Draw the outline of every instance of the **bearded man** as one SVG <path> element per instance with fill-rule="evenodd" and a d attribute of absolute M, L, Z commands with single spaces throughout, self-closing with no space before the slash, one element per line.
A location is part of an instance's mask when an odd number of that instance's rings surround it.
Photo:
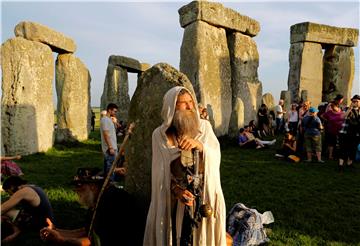
<path fill-rule="evenodd" d="M 58 245 L 69 245 L 78 246 L 99 245 L 104 246 L 123 245 L 128 246 L 139 245 L 139 240 L 134 237 L 137 219 L 133 199 L 126 191 L 111 184 L 106 187 L 98 205 L 96 209 L 96 215 L 93 224 L 92 232 L 89 232 L 91 222 L 98 198 L 104 181 L 103 177 L 98 175 L 100 169 L 94 168 L 79 168 L 73 182 L 80 204 L 88 208 L 88 212 L 86 218 L 86 224 L 81 228 L 72 230 L 60 229 L 55 227 L 50 219 L 47 220 L 48 226 L 43 228 L 40 232 L 40 236 L 43 241 Z"/>
<path fill-rule="evenodd" d="M 196 100 L 192 95 L 189 90 L 183 87 L 174 87 L 164 95 L 162 112 L 163 124 L 154 131 L 152 137 L 152 190 L 150 207 L 148 213 L 143 244 L 147 246 L 180 245 L 226 245 L 226 234 L 225 230 L 226 212 L 224 199 L 220 181 L 220 146 L 209 122 L 200 118 L 196 105 Z M 196 159 L 200 160 L 196 164 L 191 160 Z M 197 152 L 200 158 L 195 157 Z M 196 186 L 193 180 L 197 179 Z"/>

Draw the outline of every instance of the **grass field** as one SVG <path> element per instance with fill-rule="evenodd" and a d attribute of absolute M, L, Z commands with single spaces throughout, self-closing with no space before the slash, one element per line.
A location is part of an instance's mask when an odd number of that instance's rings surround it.
<path fill-rule="evenodd" d="M 241 202 L 249 207 L 256 208 L 260 213 L 270 210 L 274 214 L 275 222 L 267 227 L 272 229 L 269 245 L 360 245 L 360 166 L 356 169 L 351 171 L 347 170 L 342 174 L 336 173 L 336 162 L 328 162 L 324 164 L 310 163 L 289 163 L 273 158 L 276 147 L 258 150 L 242 150 L 227 139 L 221 139 L 222 151 L 222 159 L 221 170 L 222 184 L 228 212 L 235 203 Z M 47 152 L 24 157 L 18 162 L 25 174 L 27 180 L 44 188 L 48 194 L 54 209 L 57 228 L 76 228 L 82 225 L 85 211 L 78 204 L 70 183 L 78 167 L 92 166 L 102 168 L 102 155 L 100 151 L 99 130 L 91 133 L 89 140 L 79 143 L 66 146 L 62 145 L 57 145 Z M 17 241 L 8 245 L 28 246 L 34 246 L 47 245 L 40 241 L 37 234 L 27 233 L 19 237 Z M 7 197 L 2 193 L 2 199 Z"/>

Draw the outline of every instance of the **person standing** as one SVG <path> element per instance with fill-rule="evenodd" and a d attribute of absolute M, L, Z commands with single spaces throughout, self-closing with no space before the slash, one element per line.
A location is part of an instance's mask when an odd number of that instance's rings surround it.
<path fill-rule="evenodd" d="M 306 162 L 311 162 L 312 160 L 312 153 L 315 152 L 317 157 L 317 162 L 320 163 L 324 163 L 324 162 L 321 158 L 321 151 L 322 147 L 321 142 L 321 131 L 323 127 L 321 123 L 320 119 L 317 115 L 318 110 L 314 107 L 310 107 L 309 112 L 310 113 L 303 118 L 301 123 L 304 130 L 304 134 L 305 144 L 307 154 L 307 158 Z"/>
<path fill-rule="evenodd" d="M 118 148 L 117 145 L 117 139 L 116 130 L 114 124 L 112 120 L 112 117 L 116 117 L 117 109 L 118 111 L 118 107 L 115 103 L 110 103 L 107 107 L 107 111 L 106 109 L 107 114 L 103 117 L 102 117 L 100 122 L 101 142 L 102 149 L 104 156 L 104 176 L 106 177 L 107 173 L 108 173 L 116 156 Z M 114 180 L 114 175 L 112 175 L 110 180 Z"/>
<path fill-rule="evenodd" d="M 275 106 L 276 120 L 276 132 L 277 134 L 281 132 L 283 130 L 284 124 L 284 115 L 286 112 L 283 108 L 284 104 L 284 100 L 280 99 L 278 105 Z"/>
<path fill-rule="evenodd" d="M 340 150 L 339 163 L 339 171 L 343 171 L 344 165 L 344 161 L 346 161 L 348 167 L 353 168 L 353 162 L 355 158 L 356 154 L 357 148 L 360 142 L 360 96 L 355 94 L 351 100 L 351 105 L 347 110 L 345 114 L 345 122 L 342 129 L 340 130 L 339 139 Z"/>
<path fill-rule="evenodd" d="M 155 129 L 152 136 L 152 188 L 151 201 L 148 213 L 144 238 L 144 246 L 183 245 L 226 245 L 226 233 L 225 229 L 226 219 L 226 209 L 220 179 L 220 146 L 209 121 L 200 119 L 195 98 L 186 88 L 178 86 L 169 90 L 165 95 L 163 101 L 162 115 L 163 121 L 162 125 Z M 198 180 L 197 185 L 200 194 L 196 194 L 191 187 L 195 187 L 194 180 Z M 197 156 L 199 152 L 198 165 L 191 161 Z M 198 167 L 198 176 L 193 175 L 196 171 L 194 166 Z M 198 208 L 206 213 L 197 214 Z"/>
<path fill-rule="evenodd" d="M 297 109 L 297 104 L 293 103 L 291 106 L 291 110 L 288 113 L 287 121 L 289 130 L 293 136 L 296 136 L 297 132 L 299 117 L 299 115 Z"/>

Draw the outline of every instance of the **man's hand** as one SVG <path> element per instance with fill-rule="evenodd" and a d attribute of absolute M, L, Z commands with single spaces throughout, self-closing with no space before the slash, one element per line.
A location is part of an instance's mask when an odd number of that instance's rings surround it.
<path fill-rule="evenodd" d="M 183 203 L 188 206 L 193 206 L 193 203 L 195 198 L 193 194 L 190 191 L 181 189 L 181 188 L 178 187 L 174 189 L 175 197 L 181 201 Z"/>
<path fill-rule="evenodd" d="M 195 148 L 201 152 L 203 151 L 203 146 L 201 142 L 197 140 L 190 138 L 186 136 L 183 136 L 179 141 L 178 145 L 180 149 L 184 150 L 189 151 Z"/>
<path fill-rule="evenodd" d="M 111 155 L 115 155 L 115 150 L 112 148 L 107 149 L 109 150 L 109 154 Z"/>
<path fill-rule="evenodd" d="M 114 172 L 119 175 L 121 176 L 125 176 L 127 172 L 127 168 L 125 167 L 121 167 L 119 168 L 115 168 Z"/>

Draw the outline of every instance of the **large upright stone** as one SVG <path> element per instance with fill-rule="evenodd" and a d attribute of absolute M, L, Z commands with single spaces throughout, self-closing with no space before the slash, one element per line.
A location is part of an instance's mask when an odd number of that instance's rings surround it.
<path fill-rule="evenodd" d="M 88 70 L 82 62 L 72 54 L 62 54 L 57 56 L 56 65 L 56 80 L 57 102 L 57 113 L 58 127 L 56 131 L 56 141 L 60 142 L 75 141 L 73 140 L 82 141 L 88 139 L 88 135 L 90 131 L 91 110 L 90 103 L 90 84 L 91 78 Z"/>
<path fill-rule="evenodd" d="M 300 93 L 303 89 L 308 91 L 308 101 L 309 99 L 314 107 L 320 104 L 322 97 L 322 83 L 323 75 L 322 48 L 321 44 L 315 43 L 305 42 L 303 43 L 297 43 L 291 44 L 289 56 L 289 62 L 290 64 L 288 82 L 288 89 L 291 93 L 292 101 L 300 101 Z"/>
<path fill-rule="evenodd" d="M 230 53 L 232 76 L 232 98 L 233 102 L 236 102 L 236 98 L 240 98 L 244 105 L 244 118 L 245 124 L 256 119 L 257 109 L 261 103 L 262 91 L 262 86 L 259 80 L 257 71 L 259 63 L 259 55 L 255 41 L 249 36 L 238 33 L 233 33 L 228 36 L 228 45 Z"/>
<path fill-rule="evenodd" d="M 229 130 L 228 135 L 233 138 L 237 137 L 239 134 L 239 129 L 245 125 L 246 124 L 244 120 L 244 104 L 240 98 L 236 98 L 231 116 L 230 122 L 229 125 Z"/>
<path fill-rule="evenodd" d="M 14 32 L 17 37 L 22 37 L 29 40 L 36 41 L 49 45 L 54 52 L 61 53 L 74 53 L 76 50 L 76 45 L 74 41 L 70 38 L 61 33 L 54 30 L 46 26 L 33 22 L 22 21 L 15 28 Z"/>
<path fill-rule="evenodd" d="M 273 95 L 270 93 L 266 93 L 262 96 L 261 103 L 261 104 L 265 104 L 267 106 L 268 110 L 273 110 L 275 106 L 275 101 Z"/>
<path fill-rule="evenodd" d="M 347 106 L 350 103 L 352 86 L 353 78 L 354 78 L 355 62 L 353 48 L 343 46 L 335 45 L 325 50 L 324 61 L 323 86 L 323 95 L 322 100 L 325 102 L 330 102 L 335 98 L 337 94 L 342 94 L 344 97 L 344 102 Z"/>
<path fill-rule="evenodd" d="M 308 22 L 300 23 L 291 26 L 291 44 L 299 42 L 311 42 L 327 44 L 335 44 L 353 47 L 357 45 L 358 39 L 359 30 L 352 28 L 343 28 L 320 24 Z"/>
<path fill-rule="evenodd" d="M 260 29 L 260 24 L 255 20 L 247 16 L 242 15 L 235 11 L 229 8 L 225 8 L 221 3 L 210 2 L 206 1 L 194 1 L 179 9 L 180 19 L 180 24 L 183 28 L 196 21 L 200 20 L 208 23 L 214 26 L 222 27 L 228 29 L 246 34 L 250 36 L 255 36 L 259 33 Z"/>
<path fill-rule="evenodd" d="M 2 143 L 5 153 L 2 155 L 28 154 L 45 151 L 53 146 L 54 109 L 52 93 L 53 67 L 54 62 L 51 50 L 48 46 L 37 42 L 29 41 L 20 37 L 7 40 L 2 46 L 1 51 L 2 83 L 2 87 L 1 122 Z"/>
<path fill-rule="evenodd" d="M 290 91 L 286 91 L 282 90 L 280 94 L 280 99 L 284 100 L 284 104 L 283 109 L 287 112 L 289 112 L 291 108 L 291 102 L 292 104 L 291 97 L 291 93 Z"/>
<path fill-rule="evenodd" d="M 181 49 L 180 71 L 186 74 L 194 86 L 198 101 L 204 105 L 208 110 L 210 118 L 214 128 L 215 134 L 219 136 L 227 134 L 232 108 L 231 75 L 231 71 L 229 53 L 227 42 L 226 33 L 224 29 L 212 26 L 205 22 L 201 21 L 196 21 L 186 26 L 184 33 Z"/>
<path fill-rule="evenodd" d="M 128 173 L 126 177 L 125 184 L 127 190 L 135 195 L 145 208 L 138 213 L 143 213 L 145 217 L 147 212 L 147 206 L 149 205 L 151 193 L 151 171 L 152 149 L 152 134 L 153 130 L 162 124 L 161 112 L 163 101 L 163 97 L 168 90 L 175 86 L 183 86 L 193 91 L 191 83 L 186 76 L 167 64 L 163 63 L 159 63 L 147 70 L 140 76 L 138 85 L 131 100 L 129 115 L 129 122 L 136 122 L 136 127 L 127 146 L 126 154 L 128 162 Z"/>
<path fill-rule="evenodd" d="M 101 109 L 105 110 L 109 103 L 115 103 L 119 107 L 118 109 L 117 118 L 120 120 L 127 121 L 128 117 L 128 112 L 130 104 L 130 99 L 128 91 L 129 91 L 128 78 L 127 70 L 124 68 L 110 64 L 108 64 L 107 71 L 105 79 L 103 93 L 101 97 Z"/>

